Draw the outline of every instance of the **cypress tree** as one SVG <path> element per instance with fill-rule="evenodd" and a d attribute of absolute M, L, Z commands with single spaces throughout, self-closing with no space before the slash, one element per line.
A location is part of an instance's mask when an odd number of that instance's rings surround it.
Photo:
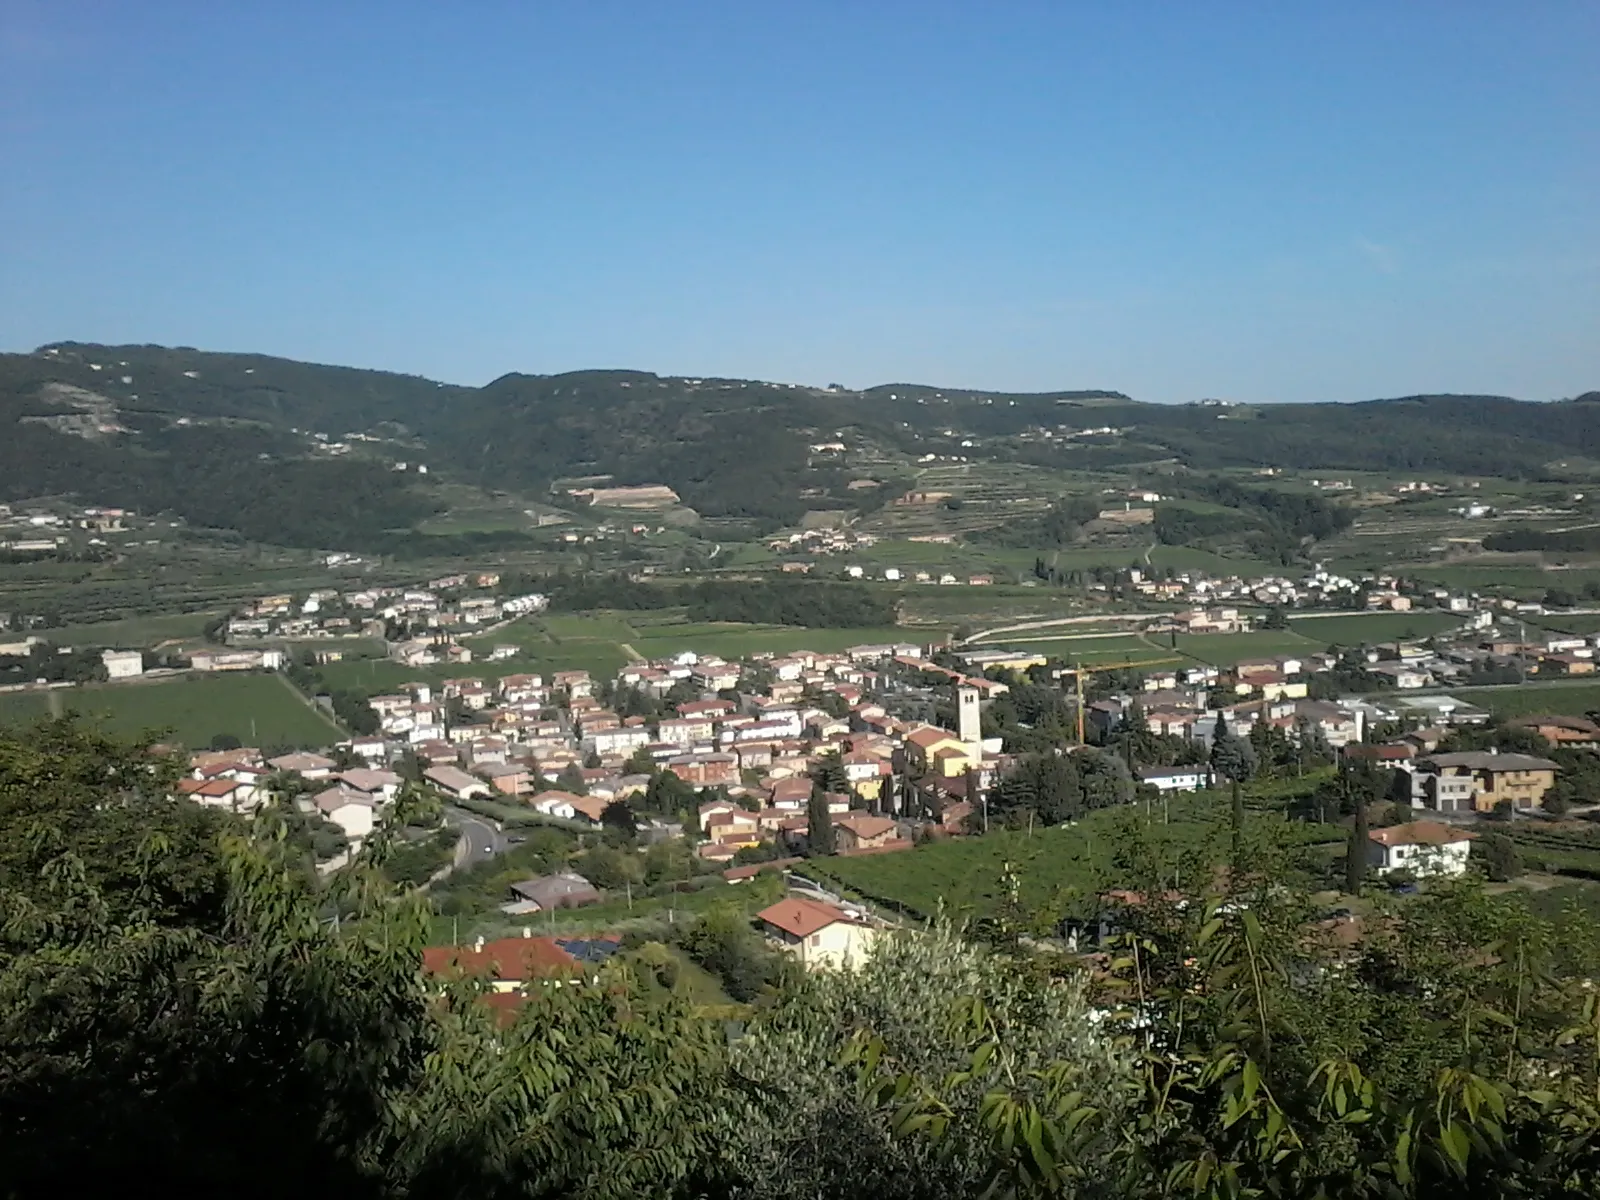
<path fill-rule="evenodd" d="M 1355 820 L 1347 853 L 1346 868 L 1346 891 L 1352 894 L 1359 894 L 1366 873 L 1369 831 L 1366 795 L 1357 795 L 1355 799 Z M 1345 787 L 1349 786 L 1348 777 L 1345 777 Z"/>
<path fill-rule="evenodd" d="M 808 849 L 812 855 L 831 855 L 836 852 L 835 833 L 826 793 L 819 782 L 813 781 L 808 804 L 808 831 L 807 835 Z"/>

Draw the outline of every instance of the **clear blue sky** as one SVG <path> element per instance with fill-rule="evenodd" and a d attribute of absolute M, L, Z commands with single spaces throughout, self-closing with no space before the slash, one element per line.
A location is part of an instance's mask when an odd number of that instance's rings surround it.
<path fill-rule="evenodd" d="M 420 3 L 409 0 L 0 0 L 0 349 L 57 340 L 146 341 L 273 353 L 479 383 L 503 373 L 608 366 L 862 386 L 889 380 L 1014 389 L 1117 387 L 1143 399 L 1318 400 L 1477 390 L 1544 399 L 1600 388 L 1600 9 L 1592 0 L 1191 3 L 683 0 Z"/>

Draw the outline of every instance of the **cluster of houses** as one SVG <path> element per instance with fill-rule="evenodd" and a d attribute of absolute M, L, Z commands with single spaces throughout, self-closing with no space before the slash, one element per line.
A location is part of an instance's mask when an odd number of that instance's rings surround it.
<path fill-rule="evenodd" d="M 417 641 L 424 649 L 451 642 L 451 634 L 484 630 L 503 621 L 543 609 L 547 598 L 537 594 L 506 596 L 499 593 L 500 573 L 487 571 L 446 575 L 412 586 L 382 586 L 342 592 L 334 588 L 316 588 L 305 594 L 281 593 L 261 597 L 238 608 L 223 629 L 227 642 L 235 644 L 268 638 L 311 639 L 350 637 L 383 637 L 391 623 L 402 623 L 419 634 Z M 416 666 L 425 660 L 422 651 L 403 643 L 395 656 Z"/>
<path fill-rule="evenodd" d="M 1600 645 L 1600 632 L 1586 635 L 1544 632 L 1531 639 L 1525 627 L 1510 628 L 1494 622 L 1492 613 L 1483 611 L 1454 637 L 1435 637 L 1432 642 L 1404 641 L 1365 649 L 1365 669 L 1400 690 L 1420 690 L 1468 683 L 1472 677 L 1497 672 L 1524 677 L 1554 678 L 1595 674 Z"/>
<path fill-rule="evenodd" d="M 536 989 L 596 978 L 593 972 L 621 949 L 621 939 L 613 934 L 594 936 L 537 936 L 531 926 L 523 925 L 520 936 L 487 940 L 481 937 L 466 945 L 435 946 L 423 950 L 422 970 L 440 982 L 469 977 L 486 985 L 478 1000 L 493 1009 L 502 1022 L 509 1025 L 528 996 Z M 791 894 L 757 913 L 755 923 L 770 945 L 791 955 L 806 969 L 837 969 L 863 963 L 887 928 L 865 910 L 808 895 Z"/>
<path fill-rule="evenodd" d="M 701 856 L 725 862 L 744 847 L 772 843 L 782 848 L 804 842 L 811 776 L 825 756 L 838 758 L 845 789 L 829 797 L 837 844 L 847 852 L 908 843 L 892 815 L 905 812 L 911 800 L 942 812 L 953 827 L 971 809 L 967 789 L 987 785 L 1003 768 L 998 741 L 981 739 L 978 714 L 983 699 L 1004 690 L 1004 685 L 933 665 L 916 645 L 878 645 L 829 654 L 806 652 L 767 656 L 746 666 L 691 652 L 623 668 L 612 683 L 611 694 L 671 702 L 660 717 L 625 716 L 602 702 L 594 678 L 582 671 L 423 683 L 368 700 L 380 721 L 381 734 L 349 743 L 356 754 L 385 762 L 400 746 L 419 756 L 435 788 L 457 800 L 491 795 L 518 800 L 551 817 L 596 824 L 609 803 L 644 792 L 654 771 L 667 771 L 693 789 L 718 788 L 722 798 L 700 810 Z M 962 727 L 954 731 L 898 720 L 874 699 L 891 676 L 923 676 L 930 671 L 949 681 L 958 699 Z M 550 788 L 547 781 L 575 773 L 583 781 L 583 794 Z"/>
<path fill-rule="evenodd" d="M 199 803 L 247 816 L 255 813 L 269 798 L 269 782 L 276 773 L 293 774 L 317 786 L 304 792 L 297 801 L 306 812 L 314 811 L 343 831 L 353 855 L 388 810 L 402 788 L 403 778 L 389 769 L 370 767 L 341 769 L 335 760 L 319 754 L 300 752 L 267 758 L 255 748 L 239 748 L 230 750 L 197 752 L 191 756 L 189 774 L 178 781 L 177 792 Z M 340 866 L 346 856 L 324 865 Z"/>

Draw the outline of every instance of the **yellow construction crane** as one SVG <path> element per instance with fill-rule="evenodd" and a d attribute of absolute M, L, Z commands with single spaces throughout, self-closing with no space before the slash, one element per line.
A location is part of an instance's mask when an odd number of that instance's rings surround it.
<path fill-rule="evenodd" d="M 1170 666 L 1183 660 L 1180 656 L 1170 655 L 1164 658 L 1104 664 L 1096 666 L 1068 666 L 1060 669 L 1063 674 L 1070 673 L 1075 677 L 1077 742 L 1081 746 L 1085 744 L 1085 713 L 1083 683 L 1084 676 L 1113 671 L 1159 666 Z"/>

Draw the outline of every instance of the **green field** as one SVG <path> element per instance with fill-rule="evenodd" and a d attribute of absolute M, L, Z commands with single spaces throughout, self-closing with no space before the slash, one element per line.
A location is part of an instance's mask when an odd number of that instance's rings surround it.
<path fill-rule="evenodd" d="M 1060 626 L 1010 635 L 998 634 L 982 641 L 981 646 L 1035 651 L 1068 661 L 1098 665 L 1131 662 L 1196 660 L 1224 667 L 1249 658 L 1312 653 L 1333 644 L 1374 644 L 1406 637 L 1424 637 L 1460 623 L 1455 617 L 1444 613 L 1386 614 L 1357 614 L 1294 618 L 1290 631 L 1258 630 L 1241 634 L 1214 634 L 1178 637 L 1176 652 L 1165 634 L 1116 633 L 1102 628 L 1086 633 L 1076 626 Z"/>
<path fill-rule="evenodd" d="M 1511 717 L 1532 714 L 1580 715 L 1600 708 L 1600 681 L 1580 679 L 1490 688 L 1451 690 L 1449 694 L 1458 699 L 1487 709 L 1497 715 Z"/>
<path fill-rule="evenodd" d="M 1589 636 L 1600 630 L 1600 613 L 1561 613 L 1559 614 L 1543 614 L 1527 618 L 1526 623 L 1531 635 L 1535 630 L 1545 630 Z"/>
<path fill-rule="evenodd" d="M 1398 613 L 1386 612 L 1367 614 L 1354 613 L 1325 616 L 1296 616 L 1290 618 L 1292 631 L 1324 646 L 1336 644 L 1345 646 L 1372 645 L 1389 641 L 1426 638 L 1463 625 L 1464 619 L 1461 615 L 1433 610 L 1418 612 Z"/>
<path fill-rule="evenodd" d="M 685 650 L 732 658 L 805 649 L 831 653 L 858 644 L 896 641 L 924 643 L 943 637 L 949 626 L 819 629 L 785 626 L 685 622 L 680 609 L 668 612 L 567 614 L 543 615 L 522 620 L 491 636 L 470 643 L 476 652 L 486 652 L 492 644 L 516 644 L 524 650 L 516 659 L 495 665 L 499 672 L 586 669 L 597 675 L 612 675 L 634 656 L 652 660 Z M 469 668 L 449 667 L 446 675 L 485 674 L 476 663 Z M 408 677 L 422 675 L 413 670 Z"/>
<path fill-rule="evenodd" d="M 1177 646 L 1183 653 L 1199 661 L 1222 667 L 1231 667 L 1239 661 L 1269 656 L 1304 654 L 1323 649 L 1323 644 L 1301 636 L 1297 632 L 1264 630 L 1240 634 L 1211 634 L 1177 637 Z"/>
<path fill-rule="evenodd" d="M 1045 654 L 1065 662 L 1094 665 L 1159 661 L 1177 664 L 1185 661 L 1182 655 L 1133 633 L 1122 635 L 1102 633 L 1092 635 L 1052 634 L 1047 631 L 1040 631 L 1036 634 L 996 638 L 980 644 L 979 649 L 1015 649 Z"/>
<path fill-rule="evenodd" d="M 344 737 L 338 727 L 307 705 L 281 677 L 258 674 L 188 675 L 146 682 L 93 685 L 78 688 L 0 694 L 0 724 L 26 724 L 54 713 L 76 712 L 114 732 L 130 735 L 152 731 L 191 747 L 204 747 L 218 734 L 232 734 L 244 744 L 260 747 L 324 747 Z"/>
<path fill-rule="evenodd" d="M 87 645 L 120 648 L 150 648 L 167 641 L 196 640 L 200 638 L 205 624 L 218 614 L 214 612 L 196 612 L 131 618 L 123 620 L 67 626 L 44 631 L 42 635 L 55 644 L 75 646 Z"/>
<path fill-rule="evenodd" d="M 781 653 L 802 649 L 824 653 L 837 652 L 856 645 L 894 642 L 925 643 L 942 637 L 947 630 L 933 627 L 876 627 L 833 629 L 808 629 L 795 627 L 708 623 L 642 629 L 631 643 L 645 658 L 655 658 L 686 649 L 732 659 L 759 653 Z"/>
<path fill-rule="evenodd" d="M 801 871 L 838 883 L 865 898 L 924 920 L 942 914 L 960 920 L 992 913 L 1005 895 L 1003 875 L 1008 867 L 1018 875 L 1021 904 L 1030 911 L 1045 908 L 1061 911 L 1076 898 L 1092 896 L 1106 885 L 1114 854 L 1126 846 L 1136 825 L 1143 825 L 1154 843 L 1171 851 L 1193 851 L 1220 862 L 1228 851 L 1227 802 L 1220 794 L 1175 798 L 1170 803 L 1171 824 L 1163 824 L 1159 807 L 1149 814 L 1139 805 L 1094 812 L 1072 826 L 1041 829 L 1030 832 L 998 830 L 984 836 L 955 838 L 892 854 L 808 859 Z M 1291 828 L 1298 839 L 1336 842 L 1347 836 L 1338 828 L 1294 823 Z M 1252 815 L 1251 822 L 1281 822 L 1276 815 Z"/>

